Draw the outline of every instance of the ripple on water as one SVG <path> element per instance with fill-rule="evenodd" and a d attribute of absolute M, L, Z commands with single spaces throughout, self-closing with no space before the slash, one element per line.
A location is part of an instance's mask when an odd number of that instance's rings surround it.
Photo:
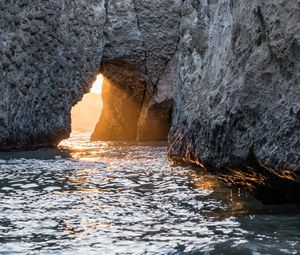
<path fill-rule="evenodd" d="M 59 150 L 46 150 L 35 152 L 1 153 L 0 168 L 1 175 L 0 184 L 0 254 L 20 253 L 25 254 L 72 254 L 81 252 L 85 254 L 201 254 L 296 254 L 300 249 L 300 225 L 299 208 L 290 206 L 267 207 L 261 205 L 246 194 L 235 192 L 225 188 L 207 174 L 188 167 L 171 166 L 166 157 L 166 146 L 162 144 L 152 144 L 87 142 L 86 136 L 77 135 L 64 142 Z"/>

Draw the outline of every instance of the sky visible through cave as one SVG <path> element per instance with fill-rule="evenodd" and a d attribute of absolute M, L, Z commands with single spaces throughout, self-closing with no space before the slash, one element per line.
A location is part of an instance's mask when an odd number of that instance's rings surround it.
<path fill-rule="evenodd" d="M 101 95 L 102 91 L 103 79 L 103 75 L 99 74 L 96 79 L 89 93 L 85 94 L 82 100 L 77 104 L 73 108 L 71 113 L 72 123 L 72 132 L 88 132 L 92 133 L 99 119 L 102 109 L 103 104 Z"/>

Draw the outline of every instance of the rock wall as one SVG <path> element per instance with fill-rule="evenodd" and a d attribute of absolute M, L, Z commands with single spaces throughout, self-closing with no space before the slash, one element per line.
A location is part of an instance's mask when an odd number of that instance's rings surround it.
<path fill-rule="evenodd" d="M 2 0 L 0 6 L 0 149 L 4 150 L 9 149 L 47 147 L 56 146 L 62 139 L 67 138 L 71 131 L 70 111 L 73 105 L 87 92 L 92 81 L 99 70 L 103 49 L 103 28 L 105 21 L 105 8 L 103 0 L 69 0 L 59 1 L 49 0 L 45 1 L 31 0 Z"/>
<path fill-rule="evenodd" d="M 300 1 L 274 0 L 236 1 L 235 0 L 205 1 L 187 0 L 182 9 L 183 17 L 181 23 L 181 38 L 179 48 L 179 69 L 180 80 L 176 89 L 176 103 L 170 135 L 170 147 L 169 154 L 172 159 L 202 165 L 228 183 L 246 187 L 265 202 L 299 201 L 300 187 L 297 176 L 300 170 L 300 19 Z"/>

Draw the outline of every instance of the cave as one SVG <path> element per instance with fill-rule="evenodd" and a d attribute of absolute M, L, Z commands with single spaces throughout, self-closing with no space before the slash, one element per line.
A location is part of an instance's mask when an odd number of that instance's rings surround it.
<path fill-rule="evenodd" d="M 104 77 L 102 96 L 103 100 L 103 109 L 99 120 L 91 137 L 92 142 L 93 141 L 101 140 L 106 141 L 134 140 L 137 138 L 138 122 L 143 104 L 146 89 L 144 81 L 138 78 L 138 75 L 131 69 L 129 67 L 118 64 L 113 64 L 107 63 L 102 65 L 101 72 Z"/>
<path fill-rule="evenodd" d="M 71 128 L 73 134 L 78 133 L 89 133 L 93 132 L 94 128 L 100 117 L 103 109 L 102 90 L 103 82 L 104 78 L 101 73 L 97 75 L 95 80 L 92 84 L 90 91 L 83 96 L 82 100 L 77 103 L 72 109 L 71 114 L 71 119 L 72 123 Z"/>
<path fill-rule="evenodd" d="M 93 141 L 166 141 L 170 127 L 172 108 L 172 102 L 168 101 L 161 103 L 151 101 L 151 96 L 147 86 L 147 82 L 144 76 L 128 64 L 114 61 L 103 61 L 100 72 L 93 84 L 90 93 L 85 94 L 82 100 L 75 105 L 72 110 L 72 132 L 92 132 L 90 139 Z"/>

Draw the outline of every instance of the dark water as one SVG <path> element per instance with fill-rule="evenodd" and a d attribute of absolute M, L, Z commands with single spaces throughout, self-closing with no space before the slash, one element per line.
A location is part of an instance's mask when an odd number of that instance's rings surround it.
<path fill-rule="evenodd" d="M 262 205 L 246 194 L 224 188 L 210 176 L 200 172 L 196 174 L 195 169 L 171 166 L 166 157 L 166 145 L 152 145 L 109 143 L 86 143 L 87 136 L 77 135 L 62 145 L 69 150 L 61 150 L 15 153 L 1 153 L 0 158 L 0 254 L 177 254 L 298 254 L 300 250 L 300 211 L 298 207 L 289 205 L 268 207 Z"/>

